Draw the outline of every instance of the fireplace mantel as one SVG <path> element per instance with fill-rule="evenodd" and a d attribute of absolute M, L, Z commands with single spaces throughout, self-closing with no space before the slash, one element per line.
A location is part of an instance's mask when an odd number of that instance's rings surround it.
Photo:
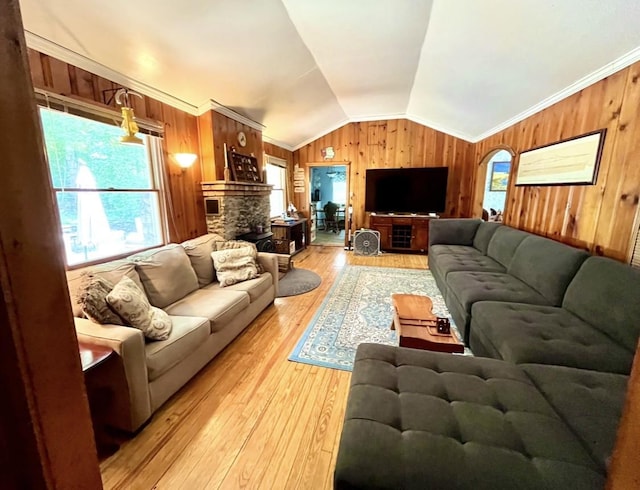
<path fill-rule="evenodd" d="M 206 192 L 213 197 L 220 195 L 231 196 L 259 196 L 270 195 L 273 185 L 269 184 L 232 181 L 226 181 L 223 180 L 219 181 L 201 182 L 203 192 Z"/>

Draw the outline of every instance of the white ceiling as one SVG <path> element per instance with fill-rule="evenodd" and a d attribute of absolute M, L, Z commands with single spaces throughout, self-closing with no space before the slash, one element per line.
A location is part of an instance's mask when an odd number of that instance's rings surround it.
<path fill-rule="evenodd" d="M 635 61 L 640 59 L 640 0 L 184 0 L 177 2 L 150 0 L 20 0 L 28 45 L 195 114 L 211 107 L 211 99 L 264 126 L 263 136 L 292 150 L 348 122 L 404 117 L 473 142 L 485 137 Z"/>

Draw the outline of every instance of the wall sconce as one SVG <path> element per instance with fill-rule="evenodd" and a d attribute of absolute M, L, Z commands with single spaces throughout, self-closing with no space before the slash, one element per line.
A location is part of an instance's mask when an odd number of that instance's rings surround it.
<path fill-rule="evenodd" d="M 121 126 L 125 133 L 124 135 L 120 137 L 120 142 L 126 144 L 135 144 L 140 145 L 144 144 L 142 139 L 135 135 L 139 130 L 139 129 L 135 121 L 135 117 L 133 109 L 130 102 L 129 95 L 134 95 L 140 97 L 142 100 L 142 95 L 136 92 L 121 87 L 115 94 L 116 103 L 122 106 L 121 109 L 123 120 Z"/>
<path fill-rule="evenodd" d="M 192 166 L 197 158 L 197 154 L 191 153 L 177 153 L 173 155 L 173 156 L 176 161 L 181 168 L 185 171 Z"/>

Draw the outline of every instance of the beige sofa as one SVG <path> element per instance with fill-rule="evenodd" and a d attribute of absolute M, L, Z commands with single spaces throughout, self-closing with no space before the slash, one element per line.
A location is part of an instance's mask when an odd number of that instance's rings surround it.
<path fill-rule="evenodd" d="M 122 259 L 83 269 L 68 272 L 67 277 L 74 312 L 76 329 L 79 340 L 94 344 L 110 346 L 122 358 L 128 389 L 129 412 L 111 418 L 110 423 L 120 429 L 135 431 L 169 398 L 226 346 L 266 308 L 274 301 L 278 290 L 278 263 L 276 254 L 258 253 L 258 261 L 266 271 L 256 278 L 223 288 L 216 281 L 211 252 L 222 238 L 217 235 L 210 234 L 179 244 L 171 244 Z M 132 327 L 113 325 L 102 325 L 85 318 L 76 300 L 82 280 L 82 273 L 88 270 L 104 277 L 115 285 L 125 274 L 143 288 L 151 304 L 164 310 L 171 316 L 173 326 L 171 336 L 165 341 L 146 341 L 141 331 Z"/>

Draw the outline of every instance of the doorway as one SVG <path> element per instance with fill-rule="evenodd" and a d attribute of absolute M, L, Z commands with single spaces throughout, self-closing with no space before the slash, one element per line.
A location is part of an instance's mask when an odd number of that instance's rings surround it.
<path fill-rule="evenodd" d="M 311 208 L 310 212 L 315 218 L 315 234 L 312 229 L 310 245 L 345 246 L 345 231 L 349 228 L 348 217 L 348 165 L 336 165 L 316 166 L 310 166 L 310 172 Z"/>
<path fill-rule="evenodd" d="M 482 216 L 484 220 L 502 222 L 505 210 L 507 190 L 511 173 L 513 157 L 509 151 L 503 149 L 495 152 L 492 156 L 488 154 L 488 159 L 485 179 Z"/>

